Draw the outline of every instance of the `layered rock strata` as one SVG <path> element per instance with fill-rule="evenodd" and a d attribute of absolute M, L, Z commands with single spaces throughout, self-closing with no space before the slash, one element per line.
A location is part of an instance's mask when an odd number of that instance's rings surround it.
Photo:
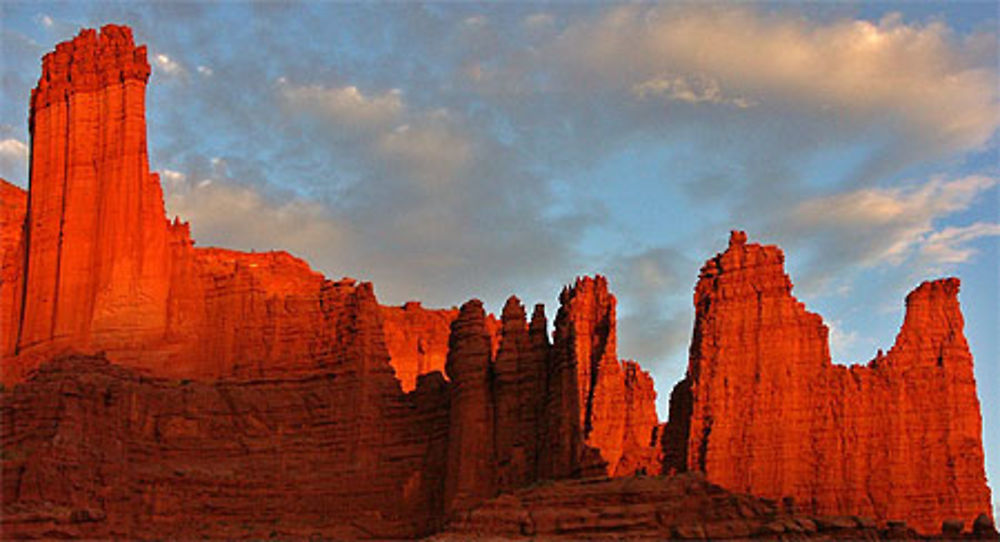
<path fill-rule="evenodd" d="M 579 464 L 590 474 L 622 475 L 641 470 L 654 474 L 660 471 L 660 459 L 649 450 L 659 423 L 655 414 L 655 395 L 652 379 L 633 362 L 622 361 L 617 358 L 616 344 L 616 298 L 609 293 L 606 277 L 581 277 L 574 285 L 563 290 L 560 296 L 561 306 L 556 318 L 552 353 L 553 359 L 550 379 L 553 389 L 549 410 L 574 411 L 579 413 L 578 420 L 563 420 L 553 435 L 549 459 L 554 477 L 569 475 L 572 466 Z M 587 454 L 587 448 L 568 449 L 563 446 L 579 439 L 600 455 Z"/>
<path fill-rule="evenodd" d="M 746 243 L 745 233 L 733 232 L 728 249 L 703 265 L 695 293 L 696 320 L 687 376 L 673 391 L 669 425 L 664 433 L 666 469 L 703 471 L 709 480 L 731 490 L 773 498 L 792 497 L 798 505 L 813 513 L 856 513 L 882 520 L 904 520 L 924 533 L 936 532 L 948 517 L 969 520 L 990 510 L 990 491 L 985 482 L 981 420 L 970 353 L 963 332 L 963 321 L 958 302 L 959 281 L 953 278 L 924 283 L 906 297 L 906 316 L 893 348 L 862 366 L 832 365 L 828 347 L 828 330 L 818 315 L 809 312 L 791 294 L 792 285 L 783 268 L 784 255 L 777 247 Z"/>
<path fill-rule="evenodd" d="M 903 522 L 879 528 L 871 518 L 859 516 L 812 516 L 789 508 L 783 503 L 730 492 L 705 480 L 700 474 L 686 473 L 670 477 L 643 477 L 605 478 L 561 481 L 518 490 L 495 498 L 474 509 L 459 514 L 442 534 L 434 536 L 431 540 L 522 540 L 528 538 L 551 540 L 706 540 L 918 540 L 923 538 Z M 954 539 L 978 539 L 978 537 L 959 535 Z"/>
<path fill-rule="evenodd" d="M 38 86 L 32 94 L 30 193 L 0 181 L 0 366 L 2 372 L 4 536 L 167 537 L 405 537 L 429 534 L 495 495 L 552 479 L 698 470 L 722 487 L 776 498 L 788 496 L 811 514 L 861 514 L 881 519 L 905 519 L 924 532 L 938 532 L 943 520 L 989 513 L 972 361 L 963 334 L 955 279 L 925 283 L 908 297 L 906 320 L 894 347 L 864 367 L 831 366 L 824 324 L 793 298 L 779 249 L 747 244 L 745 234 L 734 234 L 728 250 L 705 264 L 695 295 L 697 317 L 688 375 L 671 394 L 670 423 L 658 426 L 652 380 L 636 363 L 617 359 L 615 301 L 603 277 L 583 277 L 562 292 L 551 342 L 544 307 L 536 305 L 529 321 L 520 300 L 509 298 L 498 320 L 474 300 L 455 310 L 379 306 L 371 284 L 348 279 L 331 281 L 285 252 L 251 253 L 194 246 L 187 223 L 165 218 L 158 177 L 148 171 L 143 100 L 149 70 L 144 48 L 135 46 L 128 28 L 113 26 L 82 33 L 46 56 Z M 585 528 L 620 528 L 601 519 Z"/>
<path fill-rule="evenodd" d="M 528 325 L 522 304 L 512 297 L 499 320 L 471 301 L 463 311 L 379 306 L 371 283 L 327 279 L 285 252 L 250 253 L 194 246 L 187 223 L 165 219 L 158 176 L 149 172 L 145 139 L 144 94 L 149 71 L 145 48 L 134 46 L 129 28 L 110 25 L 97 32 L 88 30 L 44 58 L 42 75 L 32 96 L 30 192 L 2 183 L 2 377 L 11 390 L 3 393 L 4 517 L 68 513 L 80 520 L 83 536 L 267 536 L 269 527 L 290 535 L 399 537 L 431 533 L 452 512 L 545 476 L 579 474 L 583 455 L 571 455 L 560 472 L 541 471 L 542 440 L 563 418 L 579 423 L 578 410 L 546 411 L 552 354 L 541 305 Z M 580 329 L 559 348 L 599 341 L 605 331 Z M 581 308 L 564 307 L 566 318 L 582 321 Z M 571 446 L 548 441 L 553 446 L 582 451 L 579 433 Z"/>

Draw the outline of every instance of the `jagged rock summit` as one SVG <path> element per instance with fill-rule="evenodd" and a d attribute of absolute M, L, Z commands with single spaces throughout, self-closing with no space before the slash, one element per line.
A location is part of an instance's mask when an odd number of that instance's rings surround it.
<path fill-rule="evenodd" d="M 672 393 L 670 421 L 664 433 L 668 469 L 704 471 L 710 481 L 731 489 L 772 498 L 792 497 L 806 511 L 823 514 L 850 512 L 883 520 L 902 519 L 923 532 L 935 532 L 946 518 L 971 518 L 990 509 L 990 492 L 985 480 L 981 420 L 971 357 L 963 332 L 963 321 L 958 301 L 959 280 L 952 278 L 923 283 L 906 297 L 906 316 L 893 348 L 862 366 L 832 365 L 826 325 L 791 295 L 792 283 L 783 270 L 784 255 L 778 247 L 747 243 L 746 234 L 733 231 L 728 249 L 703 265 L 694 296 L 696 318 L 687 376 Z"/>
<path fill-rule="evenodd" d="M 619 519 L 584 518 L 588 529 L 616 526 L 630 514 L 604 502 L 633 494 L 630 484 L 606 479 L 699 470 L 715 486 L 670 479 L 637 483 L 643 496 L 699 490 L 712 494 L 682 501 L 732 509 L 728 490 L 775 499 L 789 497 L 807 514 L 867 515 L 874 521 L 905 520 L 924 533 L 937 532 L 946 519 L 991 521 L 970 352 L 963 336 L 956 278 L 926 283 L 908 296 L 906 320 L 894 347 L 865 367 L 835 367 L 829 360 L 826 326 L 792 297 L 780 249 L 748 243 L 745 233 L 734 232 L 728 249 L 705 264 L 695 292 L 696 321 L 688 374 L 672 393 L 669 423 L 657 421 L 653 380 L 636 362 L 617 358 L 616 302 L 604 277 L 581 277 L 562 291 L 551 338 L 543 305 L 529 311 L 513 296 L 496 318 L 474 299 L 455 309 L 428 309 L 414 301 L 399 307 L 380 306 L 371 283 L 328 279 L 288 252 L 249 253 L 195 246 L 187 223 L 166 218 L 158 175 L 149 171 L 144 104 L 149 65 L 127 27 L 107 25 L 98 32 L 87 29 L 46 56 L 30 103 L 31 169 L 29 193 L 0 180 L 0 334 L 3 537 L 233 538 L 244 537 L 408 538 L 440 533 L 451 520 L 456 533 L 497 511 L 496 499 L 514 493 L 532 504 L 516 513 L 553 517 L 557 508 L 594 506 Z M 569 478 L 595 481 L 568 486 L 572 499 L 530 488 Z"/>

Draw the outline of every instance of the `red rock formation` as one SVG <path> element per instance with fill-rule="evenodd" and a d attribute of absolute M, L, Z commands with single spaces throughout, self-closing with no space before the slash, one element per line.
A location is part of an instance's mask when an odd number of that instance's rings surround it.
<path fill-rule="evenodd" d="M 561 463 L 553 470 L 556 478 L 565 475 L 567 466 L 580 462 L 586 471 L 603 472 L 610 475 L 625 475 L 642 468 L 651 473 L 658 472 L 660 463 L 650 448 L 657 425 L 655 413 L 655 395 L 649 375 L 618 360 L 616 352 L 616 299 L 609 293 L 605 277 L 578 279 L 573 287 L 565 289 L 560 296 L 562 304 L 556 320 L 551 381 L 555 382 L 555 399 L 549 409 L 578 412 L 579 422 L 566 421 L 552 436 L 560 443 L 573 442 L 579 433 L 588 448 L 599 451 L 599 458 L 583 458 L 584 449 L 553 449 L 553 459 Z M 567 389 L 574 389 L 578 396 L 565 395 Z"/>
<path fill-rule="evenodd" d="M 695 292 L 696 322 L 687 377 L 675 390 L 669 427 L 666 432 L 668 466 L 704 471 L 709 480 L 729 489 L 775 498 L 790 496 L 803 508 L 814 513 L 849 513 L 869 515 L 880 520 L 902 519 L 924 532 L 937 532 L 944 518 L 971 518 L 990 511 L 990 492 L 985 482 L 979 409 L 969 350 L 962 332 L 963 322 L 957 299 L 959 282 L 956 278 L 924 283 L 907 297 L 906 317 L 893 349 L 864 366 L 847 367 L 830 364 L 827 327 L 791 295 L 791 282 L 783 271 L 783 254 L 777 247 L 746 244 L 745 233 L 733 232 L 728 250 L 705 263 Z"/>
<path fill-rule="evenodd" d="M 459 311 L 451 309 L 426 309 L 418 302 L 409 302 L 399 307 L 382 306 L 386 342 L 390 355 L 392 365 L 404 391 L 409 391 L 415 388 L 418 376 L 435 371 L 444 372 L 447 355 L 451 322 L 457 317 Z"/>
<path fill-rule="evenodd" d="M 3 538 L 17 538 L 26 533 L 53 539 L 69 535 L 87 538 L 304 538 L 318 534 L 324 538 L 398 538 L 425 535 L 438 528 L 448 419 L 445 382 L 425 377 L 413 394 L 400 395 L 390 369 L 372 370 L 373 355 L 384 357 L 383 353 L 352 349 L 348 355 L 359 363 L 339 365 L 320 377 L 276 380 L 205 382 L 149 378 L 100 358 L 73 357 L 44 364 L 32 379 L 2 393 L 3 489 Z M 377 315 L 369 297 L 364 314 Z M 351 324 L 363 329 L 371 326 L 362 319 Z"/>
<path fill-rule="evenodd" d="M 19 326 L 21 299 L 23 293 L 24 259 L 24 223 L 27 210 L 27 192 L 0 178 L 0 354 L 13 350 L 17 337 Z"/>
<path fill-rule="evenodd" d="M 135 47 L 129 28 L 108 25 L 100 32 L 85 30 L 44 57 L 41 77 L 31 99 L 31 197 L 28 209 L 26 290 L 17 347 L 19 351 L 38 345 L 69 345 L 86 348 L 93 342 L 111 345 L 144 342 L 165 332 L 170 271 L 169 228 L 165 220 L 159 178 L 149 173 L 146 146 L 145 109 L 145 86 L 149 73 L 145 47 Z"/>
<path fill-rule="evenodd" d="M 327 279 L 287 252 L 252 254 L 194 246 L 187 223 L 165 220 L 158 178 L 148 171 L 143 100 L 149 66 L 127 27 L 106 26 L 100 33 L 85 31 L 47 56 L 31 102 L 32 164 L 29 194 L 1 182 L 0 365 L 4 385 L 18 384 L 3 393 L 3 535 L 114 537 L 251 537 L 399 537 L 427 535 L 486 498 L 545 479 L 658 471 L 661 461 L 654 439 L 663 438 L 665 466 L 698 469 L 725 486 L 777 497 L 791 495 L 813 510 L 906 518 L 923 528 L 942 517 L 972 517 L 989 498 L 983 479 L 978 404 L 953 281 L 926 284 L 909 296 L 906 322 L 894 349 L 862 369 L 830 366 L 825 326 L 791 297 L 779 250 L 747 244 L 736 234 L 728 251 L 706 264 L 696 295 L 698 318 L 689 374 L 672 395 L 671 422 L 659 435 L 651 379 L 634 363 L 616 359 L 615 302 L 603 277 L 580 279 L 563 293 L 551 345 L 543 307 L 537 305 L 529 326 L 521 302 L 511 297 L 498 321 L 475 300 L 458 311 L 378 306 L 371 283 Z"/>
<path fill-rule="evenodd" d="M 452 327 L 446 371 L 453 384 L 450 413 L 448 461 L 449 468 L 445 482 L 445 509 L 447 513 L 468 508 L 495 494 L 495 456 L 494 425 L 495 407 L 491 385 L 491 348 L 490 335 L 486 327 L 486 317 L 480 301 L 473 300 L 464 304 Z"/>
<path fill-rule="evenodd" d="M 676 540 L 680 539 L 739 540 L 750 538 L 772 540 L 921 540 L 913 530 L 900 523 L 880 530 L 870 518 L 851 516 L 809 516 L 760 498 L 732 493 L 708 482 L 696 473 L 668 477 L 631 477 L 608 479 L 568 480 L 520 490 L 497 497 L 472 510 L 460 514 L 436 540 L 521 539 L 531 537 L 547 540 L 580 540 L 603 539 L 630 540 Z"/>

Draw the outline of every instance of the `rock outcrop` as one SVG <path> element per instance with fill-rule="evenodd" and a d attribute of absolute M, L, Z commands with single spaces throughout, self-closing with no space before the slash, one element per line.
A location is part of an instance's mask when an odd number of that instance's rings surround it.
<path fill-rule="evenodd" d="M 566 419 L 554 434 L 553 471 L 557 477 L 569 474 L 566 465 L 579 465 L 590 474 L 623 475 L 642 470 L 650 474 L 659 473 L 660 461 L 651 450 L 658 422 L 655 413 L 655 394 L 650 376 L 632 362 L 622 362 L 616 356 L 616 298 L 608 292 L 607 280 L 603 276 L 579 278 L 573 286 L 565 289 L 560 296 L 562 304 L 555 321 L 552 374 L 550 380 L 555 383 L 552 410 L 578 413 L 579 421 Z M 589 449 L 600 451 L 598 456 L 584 457 L 585 449 L 565 450 L 558 449 L 559 444 L 576 441 L 578 433 Z M 568 394 L 565 390 L 574 390 L 577 395 Z"/>
<path fill-rule="evenodd" d="M 447 356 L 451 322 L 458 316 L 458 311 L 451 309 L 427 309 L 415 301 L 399 306 L 383 306 L 381 310 L 384 324 L 384 333 L 392 365 L 404 391 L 410 391 L 414 389 L 419 376 L 435 371 L 444 373 Z"/>
<path fill-rule="evenodd" d="M 365 363 L 345 363 L 322 376 L 294 379 L 212 382 L 151 378 L 101 358 L 73 356 L 42 364 L 31 380 L 3 393 L 3 537 L 164 538 L 305 538 L 318 534 L 327 539 L 414 537 L 436 531 L 441 515 L 441 490 L 448 425 L 447 394 L 442 380 L 425 377 L 413 394 L 400 395 L 390 368 L 364 371 Z M 366 353 L 354 352 L 360 361 Z"/>
<path fill-rule="evenodd" d="M 45 57 L 42 76 L 32 96 L 30 193 L 2 182 L 0 306 L 2 310 L 3 447 L 4 534 L 46 524 L 52 531 L 23 531 L 45 536 L 212 537 L 322 534 L 328 537 L 403 537 L 432 533 L 449 514 L 544 477 L 579 475 L 584 454 L 572 454 L 559 472 L 542 469 L 543 441 L 558 449 L 587 450 L 576 432 L 571 445 L 545 438 L 565 418 L 579 424 L 581 413 L 573 407 L 547 413 L 552 354 L 543 308 L 538 306 L 529 326 L 521 303 L 512 297 L 499 319 L 485 313 L 478 301 L 465 304 L 463 311 L 379 306 L 372 285 L 347 278 L 332 282 L 286 252 L 250 253 L 194 246 L 187 223 L 166 220 L 158 176 L 148 171 L 144 102 L 149 69 L 145 48 L 135 46 L 129 28 L 110 25 L 98 31 L 86 30 Z M 601 341 L 608 331 L 580 328 L 560 349 Z M 651 388 L 642 388 L 639 411 L 652 412 Z M 572 379 L 563 389 L 568 397 L 579 394 Z M 582 307 L 565 309 L 571 318 L 581 319 Z M 620 426 L 628 414 L 622 412 L 612 422 Z"/>
<path fill-rule="evenodd" d="M 742 494 L 736 494 L 708 482 L 700 474 L 688 473 L 664 478 L 651 477 L 597 478 L 554 482 L 502 495 L 458 516 L 442 534 L 434 536 L 431 540 L 521 540 L 531 537 L 548 540 L 685 540 L 742 540 L 746 539 L 791 540 L 915 540 L 922 539 L 914 530 L 902 524 L 879 528 L 871 518 L 855 516 L 812 516 L 790 509 L 782 503 Z M 972 536 L 960 536 L 955 539 L 976 539 Z"/>
<path fill-rule="evenodd" d="M 943 519 L 971 518 L 990 511 L 990 493 L 985 480 L 981 438 L 982 426 L 969 349 L 963 334 L 963 321 L 957 297 L 960 282 L 953 278 L 924 283 L 906 297 L 906 316 L 894 346 L 862 367 L 832 365 L 828 348 L 828 330 L 818 315 L 808 312 L 791 294 L 792 285 L 783 268 L 784 255 L 777 247 L 747 244 L 745 233 L 733 232 L 728 249 L 704 264 L 695 292 L 696 321 L 687 376 L 674 390 L 669 423 L 664 436 L 667 469 L 703 471 L 709 480 L 731 490 L 773 498 L 792 497 L 800 507 L 813 513 L 854 513 L 882 520 L 903 520 L 924 533 L 938 532 Z"/>
<path fill-rule="evenodd" d="M 510 297 L 498 320 L 473 299 L 459 310 L 380 306 L 371 283 L 328 279 L 286 252 L 249 253 L 194 246 L 187 223 L 166 219 L 158 177 L 148 169 L 144 104 L 149 68 L 144 47 L 135 47 L 129 28 L 110 25 L 98 32 L 86 30 L 45 57 L 29 116 L 32 139 L 29 193 L 0 180 L 0 335 L 3 537 L 259 537 L 393 538 L 432 535 L 452 519 L 460 526 L 494 514 L 482 502 L 548 480 L 700 471 L 721 487 L 775 499 L 789 497 L 811 514 L 848 514 L 904 521 L 925 532 L 938 532 L 943 520 L 988 514 L 975 524 L 984 532 L 990 519 L 972 361 L 964 339 L 955 278 L 924 284 L 908 297 L 906 321 L 893 349 L 861 368 L 831 365 L 825 326 L 794 299 L 778 248 L 747 244 L 745 234 L 734 234 L 729 250 L 706 263 L 695 293 L 697 318 L 688 375 L 672 392 L 669 424 L 658 425 L 652 379 L 636 362 L 617 359 L 615 299 L 602 276 L 580 278 L 562 292 L 551 341 L 544 306 L 535 305 L 530 321 L 520 300 Z M 597 506 L 605 510 L 559 526 L 536 521 L 534 533 L 573 536 L 605 528 L 625 532 L 648 523 L 649 512 L 608 508 L 596 488 L 608 488 L 610 500 L 692 491 L 700 513 L 731 505 L 696 495 L 722 491 L 683 476 L 665 493 L 643 481 L 576 486 L 558 508 Z M 680 527 L 657 514 L 656 537 Z"/>
<path fill-rule="evenodd" d="M 24 245 L 25 241 L 24 228 L 27 206 L 27 192 L 0 178 L 0 353 L 12 351 L 17 341 L 17 336 L 20 326 L 20 311 L 23 292 L 24 262 Z"/>

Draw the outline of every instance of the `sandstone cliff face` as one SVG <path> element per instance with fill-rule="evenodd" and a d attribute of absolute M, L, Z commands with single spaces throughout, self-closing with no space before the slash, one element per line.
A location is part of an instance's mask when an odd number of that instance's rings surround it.
<path fill-rule="evenodd" d="M 476 509 L 462 513 L 435 540 L 522 539 L 533 537 L 548 540 L 589 540 L 596 539 L 635 540 L 742 540 L 746 539 L 787 540 L 917 540 L 924 539 L 905 524 L 898 523 L 879 529 L 871 518 L 852 516 L 811 516 L 772 501 L 730 492 L 709 482 L 695 472 L 669 477 L 632 477 L 604 479 L 568 480 L 515 491 L 488 501 Z M 980 528 L 981 536 L 952 536 L 951 539 L 985 539 L 997 536 L 988 528 Z"/>
<path fill-rule="evenodd" d="M 327 538 L 392 538 L 418 536 L 436 529 L 441 504 L 440 481 L 444 464 L 440 449 L 447 435 L 447 397 L 441 381 L 424 381 L 412 395 L 399 395 L 391 371 L 364 371 L 347 364 L 320 376 L 289 380 L 206 382 L 149 378 L 100 358 L 75 357 L 44 364 L 32 380 L 4 393 L 2 410 L 4 539 L 28 532 L 51 538 L 66 534 L 89 538 L 157 538 L 308 537 L 318 533 Z"/>
<path fill-rule="evenodd" d="M 27 192 L 0 178 L 0 353 L 11 351 L 16 343 L 20 319 L 21 297 L 23 293 L 24 259 L 24 225 L 27 208 Z"/>
<path fill-rule="evenodd" d="M 461 311 L 379 306 L 372 285 L 351 279 L 329 280 L 285 252 L 252 253 L 194 246 L 187 223 L 165 220 L 158 177 L 148 172 L 143 105 L 148 63 L 126 27 L 87 31 L 47 56 L 32 101 L 31 194 L 0 181 L 0 329 L 4 535 L 119 537 L 218 537 L 251 536 L 402 537 L 429 534 L 493 496 L 548 479 L 699 470 L 724 487 L 771 497 L 794 496 L 807 510 L 909 520 L 925 531 L 935 531 L 942 518 L 970 518 L 988 508 L 975 386 L 953 279 L 924 284 L 907 298 L 907 319 L 893 349 L 864 367 L 831 366 L 823 323 L 793 298 L 779 249 L 746 244 L 745 235 L 735 234 L 728 250 L 705 265 L 694 297 L 698 315 L 688 374 L 671 395 L 670 424 L 658 426 L 652 380 L 636 363 L 617 359 L 615 301 L 603 277 L 582 278 L 563 291 L 551 342 L 543 305 L 535 306 L 530 322 L 519 299 L 509 298 L 498 320 L 473 299 Z"/>
<path fill-rule="evenodd" d="M 907 297 L 907 317 L 892 349 L 864 366 L 843 367 L 831 364 L 826 326 L 791 295 L 791 283 L 783 269 L 783 255 L 777 247 L 746 244 L 745 233 L 733 232 L 728 250 L 705 263 L 694 295 L 697 316 L 687 377 L 675 390 L 665 441 L 667 468 L 704 471 L 709 480 L 729 489 L 775 498 L 792 495 L 800 506 L 815 513 L 857 513 L 883 520 L 902 519 L 924 532 L 936 532 L 945 518 L 969 519 L 990 510 L 989 490 L 985 482 L 979 408 L 969 351 L 962 331 L 963 323 L 957 299 L 959 282 L 956 278 L 924 283 Z"/>
<path fill-rule="evenodd" d="M 62 44 L 44 57 L 41 77 L 31 99 L 31 199 L 28 208 L 26 290 L 32 293 L 25 298 L 17 349 L 61 344 L 87 347 L 93 342 L 117 345 L 146 340 L 164 332 L 170 269 L 168 226 L 164 217 L 159 179 L 149 172 L 145 137 L 145 86 L 149 73 L 145 47 L 134 47 L 130 29 L 108 25 L 99 33 L 85 29 L 76 39 Z"/>
<path fill-rule="evenodd" d="M 383 306 L 381 310 L 384 323 L 385 338 L 393 367 L 404 391 L 414 390 L 418 376 L 435 371 L 444 373 L 447 356 L 451 322 L 458 316 L 458 311 L 449 309 L 429 309 L 422 307 L 419 302 L 409 302 L 400 307 Z"/>
<path fill-rule="evenodd" d="M 379 306 L 371 284 L 348 279 L 330 281 L 287 252 L 249 253 L 194 246 L 187 223 L 165 219 L 158 177 L 148 171 L 143 100 L 149 69 L 144 48 L 135 46 L 128 28 L 108 25 L 99 32 L 85 31 L 44 58 L 42 77 L 31 98 L 32 162 L 30 195 L 3 182 L 2 376 L 14 390 L 3 394 L 4 518 L 50 518 L 29 523 L 53 527 L 42 536 L 265 536 L 269 534 L 390 537 L 423 535 L 439 528 L 448 514 L 554 473 L 540 468 L 543 440 L 556 448 L 585 450 L 577 432 L 568 446 L 544 437 L 566 420 L 581 421 L 577 408 L 546 412 L 552 356 L 543 307 L 538 306 L 529 326 L 521 303 L 512 297 L 499 319 L 485 313 L 478 301 L 465 304 L 463 311 Z M 611 320 L 598 330 L 579 328 L 566 348 L 603 341 Z M 584 455 L 574 453 L 557 475 L 579 475 Z M 650 401 L 635 411 L 652 411 L 651 387 L 635 398 Z M 586 306 L 565 309 L 570 317 L 585 321 Z M 565 387 L 566 396 L 578 396 L 576 387 Z"/>
<path fill-rule="evenodd" d="M 555 434 L 558 443 L 573 442 L 577 433 L 589 448 L 599 451 L 599 457 L 582 457 L 583 450 L 562 450 L 555 446 L 555 460 L 562 462 L 553 469 L 557 476 L 566 474 L 566 464 L 573 464 L 572 456 L 589 472 L 623 476 L 641 469 L 651 474 L 659 471 L 660 461 L 650 449 L 657 425 L 652 379 L 633 362 L 618 361 L 616 350 L 616 300 L 608 291 L 607 281 L 603 276 L 579 278 L 573 286 L 565 289 L 560 296 L 562 304 L 555 323 L 552 378 L 555 384 L 554 400 L 559 410 L 578 412 L 579 421 L 564 421 Z M 565 390 L 576 390 L 576 396 L 567 394 Z"/>

